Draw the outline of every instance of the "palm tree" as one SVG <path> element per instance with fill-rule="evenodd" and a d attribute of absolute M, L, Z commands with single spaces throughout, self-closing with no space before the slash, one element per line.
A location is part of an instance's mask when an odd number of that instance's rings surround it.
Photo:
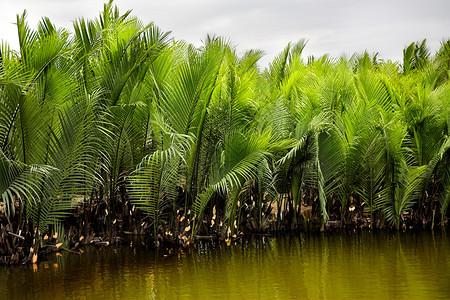
<path fill-rule="evenodd" d="M 5 42 L 0 48 L 0 192 L 7 221 L 20 227 L 27 220 L 36 232 L 33 247 L 38 251 L 40 235 L 62 227 L 61 221 L 83 205 L 85 222 L 89 224 L 89 209 L 93 206 L 102 207 L 99 219 L 107 226 L 109 239 L 114 236 L 116 218 L 134 215 L 138 220 L 134 205 L 152 222 L 152 235 L 157 245 L 159 229 L 168 227 L 185 242 L 199 232 L 214 232 L 230 238 L 247 225 L 253 230 L 268 228 L 268 214 L 276 202 L 279 215 L 278 226 L 296 228 L 301 218 L 303 200 L 314 205 L 314 220 L 320 219 L 322 229 L 331 216 L 349 224 L 353 202 L 369 208 L 371 226 L 378 217 L 397 228 L 409 222 L 428 222 L 430 212 L 441 212 L 441 225 L 446 222 L 450 200 L 449 141 L 449 42 L 445 40 L 436 55 L 431 55 L 425 40 L 405 46 L 402 64 L 379 60 L 378 54 L 356 54 L 349 58 L 311 57 L 304 61 L 302 55 L 306 42 L 289 43 L 263 73 L 258 66 L 262 51 L 250 50 L 240 57 L 231 41 L 209 34 L 200 48 L 174 39 L 151 23 L 145 25 L 128 11 L 123 14 L 109 0 L 98 17 L 92 20 L 79 19 L 74 22 L 74 33 L 56 28 L 48 18 L 43 18 L 35 31 L 26 24 L 26 12 L 16 17 L 20 49 L 14 53 Z"/>

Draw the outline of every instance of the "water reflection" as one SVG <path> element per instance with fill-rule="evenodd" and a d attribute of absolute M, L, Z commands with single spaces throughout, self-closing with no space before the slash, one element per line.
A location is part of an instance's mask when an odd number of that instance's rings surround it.
<path fill-rule="evenodd" d="M 225 298 L 234 299 L 288 299 L 297 298 L 320 299 L 353 298 L 380 299 L 390 298 L 402 299 L 446 298 L 450 296 L 450 245 L 447 232 L 430 233 L 417 232 L 413 233 L 366 233 L 305 235 L 270 238 L 250 238 L 229 247 L 223 244 L 198 243 L 195 248 L 183 249 L 162 248 L 158 252 L 138 244 L 104 248 L 86 247 L 82 255 L 63 253 L 35 266 L 30 265 L 0 270 L 0 298 L 11 299 L 29 298 L 34 299 L 49 298 L 146 299 L 172 299 L 176 298 L 197 299 Z"/>

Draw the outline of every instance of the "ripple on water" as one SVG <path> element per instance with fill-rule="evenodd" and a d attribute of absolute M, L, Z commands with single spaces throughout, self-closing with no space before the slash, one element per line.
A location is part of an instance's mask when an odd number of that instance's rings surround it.
<path fill-rule="evenodd" d="M 21 266 L 0 270 L 0 298 L 9 299 L 29 298 L 34 299 L 64 298 L 113 299 L 168 299 L 179 298 L 202 299 L 222 298 L 237 299 L 286 299 L 297 298 L 320 299 L 386 299 L 409 299 L 450 298 L 450 244 L 448 233 L 415 232 L 411 233 L 388 233 L 320 234 L 267 238 L 250 238 L 229 247 L 222 244 L 199 243 L 196 247 L 187 249 L 163 248 L 158 251 L 140 246 L 124 245 L 104 248 L 86 247 L 82 255 L 63 253 L 35 266 Z"/>

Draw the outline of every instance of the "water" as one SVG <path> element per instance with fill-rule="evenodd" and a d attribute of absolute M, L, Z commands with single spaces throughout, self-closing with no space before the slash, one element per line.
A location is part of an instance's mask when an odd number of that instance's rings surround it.
<path fill-rule="evenodd" d="M 368 233 L 309 235 L 269 238 L 251 238 L 235 245 L 199 243 L 196 248 L 184 249 L 163 248 L 157 252 L 135 241 L 132 246 L 128 244 L 115 247 L 86 247 L 82 256 L 65 252 L 35 266 L 29 265 L 10 268 L 0 268 L 0 298 L 9 299 L 213 299 L 418 299 L 450 299 L 450 234 L 443 232 L 416 232 L 411 233 Z"/>

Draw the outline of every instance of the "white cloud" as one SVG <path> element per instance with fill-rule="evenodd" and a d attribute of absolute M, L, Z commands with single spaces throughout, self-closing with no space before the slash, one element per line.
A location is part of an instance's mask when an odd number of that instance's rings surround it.
<path fill-rule="evenodd" d="M 176 0 L 156 1 L 115 0 L 122 13 L 129 9 L 146 23 L 153 21 L 165 31 L 172 31 L 172 36 L 199 45 L 208 32 L 230 38 L 237 45 L 240 52 L 252 48 L 263 49 L 267 55 L 261 63 L 266 64 L 291 41 L 307 38 L 309 42 L 305 50 L 305 55 L 321 55 L 327 53 L 334 56 L 364 51 L 379 52 L 382 58 L 400 60 L 403 48 L 411 42 L 427 38 L 428 44 L 433 51 L 437 50 L 442 39 L 449 37 L 450 19 L 447 14 L 450 9 L 450 1 L 431 0 L 425 1 L 399 0 L 381 0 L 377 1 L 349 0 L 338 1 L 328 0 L 306 0 L 300 1 L 286 0 L 272 1 L 264 0 L 256 1 L 234 0 L 223 1 L 201 0 L 190 1 Z M 72 29 L 71 22 L 79 17 L 92 18 L 97 16 L 106 0 L 80 0 L 76 1 L 38 0 L 15 0 L 2 7 L 0 14 L 0 38 L 8 41 L 13 47 L 17 48 L 16 28 L 11 23 L 15 22 L 15 15 L 27 8 L 29 25 L 34 27 L 42 16 L 47 16 L 58 26 Z"/>

